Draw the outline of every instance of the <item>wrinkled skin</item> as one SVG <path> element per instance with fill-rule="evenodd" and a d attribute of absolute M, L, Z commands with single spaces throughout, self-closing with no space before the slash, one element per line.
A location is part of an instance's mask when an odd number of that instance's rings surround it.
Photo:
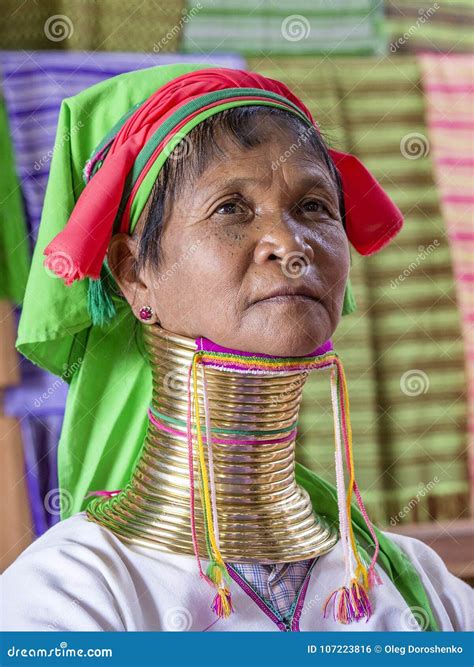
<path fill-rule="evenodd" d="M 336 187 L 324 163 L 303 145 L 282 160 L 295 140 L 290 131 L 263 123 L 259 130 L 266 141 L 253 149 L 244 149 L 229 138 L 221 137 L 219 143 L 226 155 L 215 158 L 201 176 L 191 183 L 183 183 L 164 223 L 159 268 L 147 266 L 138 276 L 133 262 L 138 253 L 138 240 L 126 234 L 117 234 L 110 241 L 108 261 L 115 278 L 137 317 L 141 306 L 151 305 L 154 315 L 149 323 L 159 322 L 166 330 L 193 338 L 202 335 L 221 345 L 245 351 L 285 356 L 301 356 L 311 352 L 331 337 L 340 319 L 346 282 L 350 265 L 349 245 L 340 217 Z M 138 225 L 143 225 L 146 209 Z M 283 294 L 289 290 L 298 294 Z"/>

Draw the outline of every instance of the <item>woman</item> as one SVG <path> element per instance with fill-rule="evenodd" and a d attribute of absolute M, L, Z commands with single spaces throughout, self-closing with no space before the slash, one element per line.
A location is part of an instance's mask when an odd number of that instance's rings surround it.
<path fill-rule="evenodd" d="M 398 210 L 358 159 L 327 148 L 307 108 L 283 84 L 248 72 L 182 65 L 153 68 L 114 78 L 63 103 L 38 245 L 19 332 L 18 348 L 37 363 L 66 376 L 71 385 L 59 455 L 60 481 L 71 507 L 62 506 L 65 519 L 26 550 L 4 575 L 4 626 L 16 630 L 342 630 L 466 630 L 472 627 L 470 587 L 451 575 L 433 550 L 414 539 L 387 535 L 371 525 L 355 480 L 347 389 L 342 365 L 330 341 L 341 316 L 355 310 L 349 282 L 349 241 L 362 255 L 378 251 L 396 235 L 403 221 Z M 296 426 L 303 385 L 308 371 L 329 368 L 334 417 L 337 490 L 294 461 Z M 91 491 L 97 495 L 83 512 L 74 512 Z M 44 249 L 49 276 L 36 271 Z M 78 184 L 86 156 L 85 187 Z"/>

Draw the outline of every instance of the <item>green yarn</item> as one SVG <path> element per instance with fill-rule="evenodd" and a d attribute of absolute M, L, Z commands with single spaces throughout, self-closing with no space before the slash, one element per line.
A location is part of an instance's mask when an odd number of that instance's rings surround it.
<path fill-rule="evenodd" d="M 357 310 L 357 305 L 355 297 L 351 283 L 349 277 L 346 284 L 342 312 L 342 316 L 350 314 L 356 310 Z"/>
<path fill-rule="evenodd" d="M 103 326 L 110 323 L 116 316 L 117 312 L 111 296 L 117 290 L 113 288 L 116 285 L 106 261 L 104 261 L 99 280 L 89 279 L 88 294 L 88 311 L 90 315 L 93 326 Z"/>

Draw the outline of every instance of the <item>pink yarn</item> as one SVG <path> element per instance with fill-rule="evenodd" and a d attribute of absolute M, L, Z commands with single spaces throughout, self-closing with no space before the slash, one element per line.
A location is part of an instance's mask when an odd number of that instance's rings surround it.
<path fill-rule="evenodd" d="M 257 445 L 266 444 L 274 444 L 283 443 L 292 440 L 295 436 L 298 430 L 295 428 L 285 436 L 280 438 L 265 440 L 252 440 L 240 439 L 236 440 L 213 438 L 213 443 L 224 444 L 230 444 L 234 445 L 245 444 Z M 165 432 L 177 435 L 182 435 L 181 431 L 165 425 L 157 419 L 150 409 L 148 407 L 148 415 L 151 422 L 158 428 Z"/>

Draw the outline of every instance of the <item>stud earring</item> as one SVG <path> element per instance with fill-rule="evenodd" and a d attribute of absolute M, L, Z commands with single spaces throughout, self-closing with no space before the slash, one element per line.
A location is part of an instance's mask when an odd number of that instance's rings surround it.
<path fill-rule="evenodd" d="M 145 306 L 140 309 L 139 314 L 140 319 L 147 321 L 151 319 L 153 315 L 153 311 L 151 307 L 149 306 Z"/>

